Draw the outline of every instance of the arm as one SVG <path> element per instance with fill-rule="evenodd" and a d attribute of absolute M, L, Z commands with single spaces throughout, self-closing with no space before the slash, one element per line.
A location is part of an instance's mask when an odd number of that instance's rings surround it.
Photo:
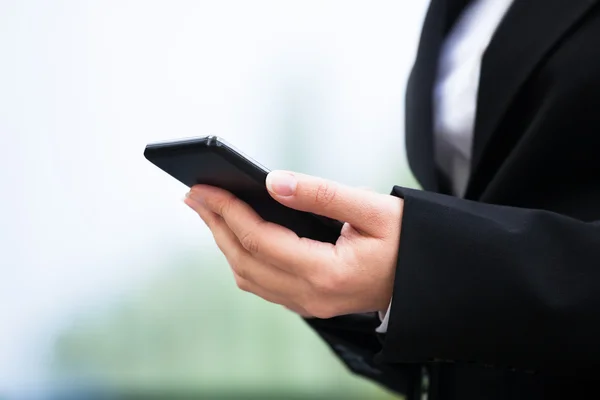
<path fill-rule="evenodd" d="M 352 369 L 400 391 L 406 377 L 404 365 L 417 366 L 441 359 L 530 369 L 545 366 L 560 366 L 583 359 L 583 368 L 590 368 L 599 352 L 592 339 L 599 333 L 600 313 L 594 313 L 600 303 L 600 276 L 594 271 L 600 252 L 599 226 L 546 212 L 487 205 L 430 193 L 397 188 L 393 196 L 382 195 L 295 173 L 271 172 L 270 194 L 285 206 L 315 213 L 346 222 L 336 245 L 301 238 L 283 227 L 263 221 L 250 207 L 223 190 L 202 186 L 194 187 L 186 201 L 209 226 L 219 247 L 227 257 L 239 287 L 269 301 L 286 306 L 302 315 L 321 318 L 310 323 Z M 378 355 L 380 374 L 372 370 L 371 358 L 380 350 L 375 332 L 378 323 L 374 314 L 387 309 L 393 295 L 391 316 L 382 351 Z M 343 316 L 371 312 L 371 322 Z"/>
<path fill-rule="evenodd" d="M 581 372 L 599 366 L 600 348 L 597 339 L 600 335 L 600 223 L 580 221 L 546 211 L 505 207 L 474 202 L 436 194 L 395 187 L 394 194 L 405 199 L 402 231 L 391 315 L 382 355 L 385 362 L 424 362 L 443 359 L 448 362 L 467 362 L 554 372 Z"/>

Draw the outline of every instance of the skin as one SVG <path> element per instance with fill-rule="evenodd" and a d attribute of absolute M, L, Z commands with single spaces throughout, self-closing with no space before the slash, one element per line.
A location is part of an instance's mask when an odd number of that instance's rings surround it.
<path fill-rule="evenodd" d="M 385 313 L 391 300 L 399 245 L 404 201 L 394 196 L 378 194 L 368 190 L 350 187 L 319 178 L 286 171 L 273 171 L 267 177 L 266 186 L 273 199 L 288 207 L 321 215 L 345 222 L 340 237 L 334 245 L 300 237 L 286 228 L 263 220 L 246 204 L 228 192 L 218 188 L 202 185 L 194 186 L 186 196 L 185 203 L 197 213 L 210 229 L 218 246 L 230 265 L 237 285 L 241 290 L 252 293 L 270 302 L 282 305 L 305 317 L 330 318 L 345 314 L 379 311 Z"/>

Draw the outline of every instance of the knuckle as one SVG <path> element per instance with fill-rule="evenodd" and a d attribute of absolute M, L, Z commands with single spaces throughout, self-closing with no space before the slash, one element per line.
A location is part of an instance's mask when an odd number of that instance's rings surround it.
<path fill-rule="evenodd" d="M 242 252 L 238 251 L 232 251 L 225 255 L 227 256 L 226 257 L 228 262 L 233 271 L 236 272 L 239 268 L 238 266 L 242 264 L 243 262 Z"/>
<path fill-rule="evenodd" d="M 237 200 L 235 197 L 228 197 L 221 200 L 217 207 L 218 209 L 218 213 L 222 216 L 224 217 L 228 215 L 233 207 L 235 207 L 235 204 Z"/>
<path fill-rule="evenodd" d="M 326 206 L 332 203 L 335 199 L 337 195 L 337 190 L 334 184 L 326 181 L 321 181 L 318 185 L 315 194 L 315 202 L 319 205 Z"/>
<path fill-rule="evenodd" d="M 241 237 L 240 242 L 243 248 L 251 254 L 255 254 L 258 253 L 259 249 L 259 241 L 255 233 L 251 232 L 247 232 Z"/>
<path fill-rule="evenodd" d="M 247 257 L 244 256 L 244 252 L 240 250 L 235 250 L 226 255 L 227 260 L 234 274 L 239 278 L 247 280 L 248 278 L 247 270 L 246 265 L 248 261 Z"/>
<path fill-rule="evenodd" d="M 243 263 L 237 262 L 236 263 L 232 263 L 232 269 L 239 278 L 245 281 L 249 280 L 248 279 L 247 269 L 245 268 Z"/>
<path fill-rule="evenodd" d="M 236 284 L 239 289 L 245 292 L 249 292 L 250 291 L 250 287 L 249 282 L 237 274 L 236 273 L 235 278 Z"/>

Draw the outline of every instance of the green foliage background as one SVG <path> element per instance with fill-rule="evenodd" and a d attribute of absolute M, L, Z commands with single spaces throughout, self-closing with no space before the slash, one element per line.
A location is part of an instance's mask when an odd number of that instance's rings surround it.
<path fill-rule="evenodd" d="M 393 397 L 374 386 L 350 375 L 324 344 L 300 318 L 281 308 L 236 290 L 227 273 L 214 273 L 213 267 L 225 271 L 229 268 L 221 256 L 210 254 L 188 254 L 175 260 L 150 280 L 132 296 L 125 297 L 103 311 L 85 315 L 74 321 L 57 340 L 52 368 L 57 381 L 68 382 L 74 379 L 124 395 L 160 394 L 166 397 L 225 398 L 338 398 L 384 399 Z"/>

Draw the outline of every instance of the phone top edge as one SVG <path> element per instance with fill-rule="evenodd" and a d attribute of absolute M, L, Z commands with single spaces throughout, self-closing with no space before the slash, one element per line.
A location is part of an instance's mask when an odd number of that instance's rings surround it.
<path fill-rule="evenodd" d="M 226 150 L 233 153 L 239 157 L 243 158 L 250 161 L 252 163 L 258 168 L 262 170 L 265 174 L 269 174 L 270 170 L 260 163 L 240 150 L 223 139 L 214 135 L 211 139 L 215 141 L 216 146 Z"/>
<path fill-rule="evenodd" d="M 188 144 L 203 143 L 207 143 L 214 140 L 218 140 L 218 137 L 210 135 L 206 136 L 188 137 L 173 139 L 168 139 L 160 141 L 151 142 L 146 145 L 146 148 L 150 148 L 168 146 L 183 145 Z"/>
<path fill-rule="evenodd" d="M 271 171 L 260 163 L 220 137 L 215 135 L 206 135 L 208 136 L 190 137 L 153 142 L 146 145 L 145 152 L 150 149 L 156 149 L 189 145 L 204 145 L 207 147 L 217 148 L 222 151 L 226 151 L 233 154 L 238 157 L 246 159 L 252 162 L 256 167 L 260 169 L 266 174 L 267 174 Z"/>

